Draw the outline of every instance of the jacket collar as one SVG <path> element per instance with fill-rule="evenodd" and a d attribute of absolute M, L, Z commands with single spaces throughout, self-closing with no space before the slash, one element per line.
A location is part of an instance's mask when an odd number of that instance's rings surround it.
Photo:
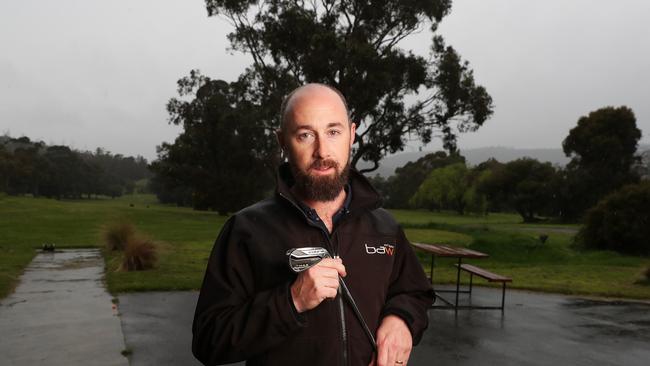
<path fill-rule="evenodd" d="M 360 173 L 353 169 L 350 169 L 349 180 L 350 188 L 352 192 L 352 200 L 349 206 L 350 213 L 355 213 L 364 210 L 370 210 L 375 209 L 381 206 L 382 200 L 378 192 L 372 186 L 368 180 Z M 291 188 L 294 183 L 294 179 L 289 164 L 285 162 L 278 167 L 276 195 L 277 194 L 287 199 L 296 205 L 298 201 L 291 192 Z"/>

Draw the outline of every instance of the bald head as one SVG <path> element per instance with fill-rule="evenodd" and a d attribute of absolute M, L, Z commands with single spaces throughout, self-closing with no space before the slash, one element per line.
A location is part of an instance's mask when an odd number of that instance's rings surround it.
<path fill-rule="evenodd" d="M 351 149 L 354 142 L 356 127 L 350 120 L 345 100 L 339 91 L 324 84 L 308 84 L 298 88 L 288 95 L 282 105 L 282 120 L 280 128 L 276 133 L 279 145 L 285 154 L 295 180 L 295 193 L 303 199 L 314 202 L 332 201 L 345 196 L 343 187 L 347 182 Z"/>
<path fill-rule="evenodd" d="M 348 109 L 346 99 L 340 91 L 333 87 L 325 84 L 315 83 L 309 83 L 295 89 L 285 97 L 282 103 L 280 113 L 281 120 L 280 123 L 280 129 L 284 131 L 288 119 L 291 115 L 295 106 L 309 100 L 314 99 L 320 100 L 335 104 L 342 108 L 345 112 L 349 124 L 350 122 Z"/>

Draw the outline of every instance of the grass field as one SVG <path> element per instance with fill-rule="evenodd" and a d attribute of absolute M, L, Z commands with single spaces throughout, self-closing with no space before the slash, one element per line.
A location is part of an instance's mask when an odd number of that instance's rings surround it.
<path fill-rule="evenodd" d="M 113 200 L 109 199 L 69 201 L 60 201 L 45 199 L 6 197 L 0 198 L 0 298 L 6 296 L 13 288 L 23 269 L 31 260 L 43 243 L 55 243 L 57 248 L 101 247 L 100 240 L 102 226 L 112 221 L 129 220 L 141 231 L 149 235 L 159 243 L 161 249 L 159 266 L 152 271 L 134 273 L 114 272 L 118 265 L 116 255 L 109 253 L 105 256 L 109 267 L 106 280 L 111 292 L 149 290 L 180 289 L 191 289 L 199 286 L 212 243 L 226 219 L 214 213 L 194 211 L 190 209 L 157 204 L 153 196 L 142 195 L 125 197 Z"/>
<path fill-rule="evenodd" d="M 210 212 L 201 212 L 158 204 L 152 196 L 140 195 L 111 199 L 60 201 L 36 198 L 0 196 L 0 299 L 11 292 L 24 268 L 31 260 L 43 243 L 56 243 L 57 248 L 88 247 L 100 247 L 101 226 L 115 220 L 129 220 L 141 231 L 157 241 L 160 249 L 160 262 L 154 270 L 139 272 L 118 272 L 119 254 L 106 252 L 107 272 L 106 281 L 111 292 L 194 289 L 199 288 L 213 242 L 226 218 Z M 473 248 L 490 254 L 490 258 L 474 261 L 482 267 L 514 278 L 511 287 L 541 291 L 628 298 L 650 299 L 650 285 L 642 280 L 641 271 L 650 265 L 650 258 L 631 257 L 609 252 L 580 250 L 571 246 L 573 236 L 578 227 L 574 225 L 522 224 L 519 216 L 508 214 L 492 214 L 485 217 L 468 216 L 422 211 L 394 210 L 394 216 L 402 223 L 410 240 L 428 243 L 442 243 Z M 438 259 L 436 271 L 436 282 L 452 282 L 455 278 L 451 260 Z M 429 271 L 430 256 L 418 252 L 425 271 Z M 540 234 L 547 234 L 549 238 L 543 245 L 538 239 Z"/>

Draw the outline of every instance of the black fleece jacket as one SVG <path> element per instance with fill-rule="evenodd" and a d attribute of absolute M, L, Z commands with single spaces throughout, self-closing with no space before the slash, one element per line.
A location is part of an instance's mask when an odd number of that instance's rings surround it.
<path fill-rule="evenodd" d="M 293 247 L 320 246 L 341 257 L 347 270 L 346 282 L 371 331 L 375 332 L 384 316 L 391 314 L 401 317 L 410 329 L 415 345 L 428 325 L 427 310 L 433 299 L 433 291 L 403 231 L 389 213 L 380 207 L 380 197 L 361 174 L 351 171 L 350 182 L 353 197 L 348 210 L 330 235 L 317 223 L 310 220 L 300 208 L 289 191 L 292 180 L 288 167 L 284 164 L 280 169 L 276 194 L 271 198 L 244 209 L 232 216 L 223 227 L 211 253 L 196 309 L 193 326 L 193 353 L 205 366 L 247 360 L 247 365 L 367 365 L 372 357 L 372 347 L 352 309 L 339 295 L 334 300 L 326 300 L 314 309 L 298 314 L 293 305 L 289 289 L 297 275 L 290 270 L 285 252 Z"/>

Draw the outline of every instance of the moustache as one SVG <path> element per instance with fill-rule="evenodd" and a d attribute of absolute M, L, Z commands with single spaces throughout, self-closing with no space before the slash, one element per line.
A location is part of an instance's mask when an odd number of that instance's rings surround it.
<path fill-rule="evenodd" d="M 311 164 L 310 168 L 314 169 L 333 168 L 338 169 L 338 164 L 336 161 L 332 160 L 316 160 L 315 162 Z"/>

